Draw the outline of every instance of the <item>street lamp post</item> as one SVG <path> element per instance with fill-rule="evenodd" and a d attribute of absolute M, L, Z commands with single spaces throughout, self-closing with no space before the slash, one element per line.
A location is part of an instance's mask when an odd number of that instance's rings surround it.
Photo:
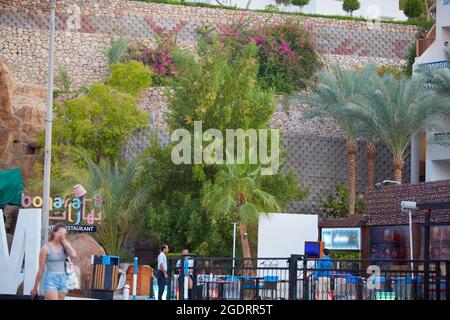
<path fill-rule="evenodd" d="M 411 272 L 413 272 L 414 268 L 414 255 L 413 240 L 412 219 L 412 210 L 416 210 L 417 206 L 416 202 L 410 201 L 402 201 L 401 204 L 401 208 L 402 212 L 405 211 L 409 212 L 408 213 L 409 219 L 409 235 L 410 257 L 411 263 L 410 261 L 411 267 Z"/>
<path fill-rule="evenodd" d="M 43 243 L 48 242 L 49 216 L 50 194 L 51 162 L 52 127 L 53 109 L 53 93 L 54 71 L 54 44 L 55 22 L 56 0 L 52 0 L 51 3 L 50 24 L 49 29 L 49 45 L 48 68 L 48 86 L 46 110 L 45 129 L 45 147 L 43 190 L 43 206 L 42 225 L 41 234 Z"/>
<path fill-rule="evenodd" d="M 232 276 L 234 276 L 235 272 L 235 268 L 236 250 L 236 227 L 237 223 L 235 222 L 233 222 L 233 251 L 232 270 Z"/>

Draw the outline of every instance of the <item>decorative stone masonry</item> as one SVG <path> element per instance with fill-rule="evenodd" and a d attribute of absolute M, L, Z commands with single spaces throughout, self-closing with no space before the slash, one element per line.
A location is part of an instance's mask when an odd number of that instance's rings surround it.
<path fill-rule="evenodd" d="M 376 61 L 380 59 L 400 63 L 404 60 L 407 48 L 415 42 L 416 26 L 383 23 L 375 25 L 365 22 L 273 14 L 250 11 L 218 9 L 115 0 L 58 0 L 57 8 L 55 65 L 67 68 L 75 87 L 103 79 L 107 73 L 107 63 L 102 51 L 109 43 L 112 36 L 121 34 L 132 40 L 144 40 L 155 44 L 155 36 L 162 29 L 175 35 L 180 46 L 186 48 L 194 48 L 198 38 L 197 28 L 207 25 L 213 27 L 220 33 L 227 32 L 234 23 L 241 22 L 253 27 L 279 24 L 291 19 L 297 20 L 313 33 L 320 53 L 335 56 L 332 60 L 343 60 L 337 57 L 352 57 L 362 63 L 371 59 Z M 18 82 L 26 84 L 45 85 L 46 81 L 48 47 L 48 14 L 50 7 L 50 0 L 29 1 L 3 0 L 0 4 L 0 58 L 9 62 Z"/>

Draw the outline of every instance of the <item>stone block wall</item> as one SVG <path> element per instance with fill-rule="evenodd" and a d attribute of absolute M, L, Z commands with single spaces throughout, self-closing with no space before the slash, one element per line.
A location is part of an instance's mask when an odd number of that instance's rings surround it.
<path fill-rule="evenodd" d="M 306 17 L 294 17 L 286 15 L 262 13 L 250 11 L 217 9 L 115 0 L 57 0 L 55 65 L 67 67 L 74 86 L 103 79 L 107 73 L 107 62 L 101 51 L 108 45 L 112 36 L 121 34 L 132 40 L 146 40 L 153 44 L 156 35 L 161 28 L 176 35 L 178 44 L 182 47 L 193 48 L 198 38 L 197 28 L 207 25 L 215 28 L 219 32 L 226 32 L 233 23 L 242 22 L 254 27 L 270 24 L 278 24 L 290 19 L 297 20 L 312 32 L 320 52 L 332 62 L 340 62 L 358 64 L 370 61 L 381 64 L 400 63 L 404 60 L 407 48 L 414 42 L 416 27 L 396 24 L 381 24 L 373 25 L 365 22 Z M 0 5 L 0 59 L 6 60 L 10 64 L 18 83 L 38 85 L 45 85 L 47 74 L 48 25 L 50 5 L 50 0 L 1 0 Z"/>
<path fill-rule="evenodd" d="M 407 49 L 415 40 L 416 27 L 396 24 L 380 24 L 375 26 L 364 22 L 307 17 L 293 17 L 287 15 L 181 6 L 117 0 L 57 0 L 55 47 L 55 67 L 66 67 L 71 78 L 73 87 L 104 80 L 108 72 L 107 60 L 102 52 L 108 45 L 114 35 L 123 35 L 131 40 L 144 41 L 152 44 L 161 28 L 176 35 L 178 46 L 185 48 L 194 48 L 198 39 L 197 28 L 208 25 L 224 33 L 236 22 L 244 22 L 253 27 L 270 24 L 278 24 L 290 19 L 297 20 L 312 32 L 319 51 L 329 64 L 337 63 L 344 67 L 351 67 L 371 63 L 382 65 L 394 64 L 403 65 Z M 293 204 L 290 210 L 294 212 L 317 213 L 321 212 L 320 199 L 334 192 L 335 186 L 346 184 L 346 164 L 345 141 L 337 126 L 329 119 L 303 120 L 301 107 L 294 104 L 286 110 L 280 107 L 272 119 L 272 127 L 281 129 L 289 155 L 286 161 L 286 170 L 295 169 L 302 186 L 310 186 L 313 190 L 305 201 Z M 0 0 L 0 59 L 7 62 L 19 85 L 43 87 L 47 84 L 48 26 L 50 0 Z M 149 132 L 157 132 L 161 143 L 166 143 L 170 137 L 164 122 L 164 115 L 167 111 L 167 101 L 162 88 L 153 88 L 147 91 L 140 104 L 140 108 L 150 113 L 150 122 L 148 128 L 134 135 L 123 149 L 122 156 L 128 159 L 142 152 L 149 145 Z M 377 159 L 377 180 L 392 177 L 390 154 L 385 146 L 379 145 Z M 358 156 L 358 177 L 364 177 L 366 168 L 364 145 L 361 141 Z M 364 192 L 366 181 L 358 180 L 358 193 Z M 405 182 L 409 179 L 409 159 L 404 172 Z"/>

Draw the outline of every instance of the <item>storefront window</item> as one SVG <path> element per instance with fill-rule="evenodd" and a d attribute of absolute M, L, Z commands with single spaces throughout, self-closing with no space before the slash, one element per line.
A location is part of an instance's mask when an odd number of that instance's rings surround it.
<path fill-rule="evenodd" d="M 409 252 L 409 231 L 408 226 L 387 226 L 383 227 L 374 227 L 370 228 L 370 258 L 374 260 L 387 260 L 410 259 Z"/>
<path fill-rule="evenodd" d="M 430 226 L 430 260 L 450 260 L 450 225 L 442 225 L 438 226 Z M 424 234 L 424 230 L 422 227 L 422 243 L 424 243 L 425 238 Z M 424 248 L 421 251 L 421 257 L 423 260 L 424 254 Z"/>

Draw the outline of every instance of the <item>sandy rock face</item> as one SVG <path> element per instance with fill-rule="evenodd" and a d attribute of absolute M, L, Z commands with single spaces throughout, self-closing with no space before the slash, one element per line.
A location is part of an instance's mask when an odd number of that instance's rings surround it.
<path fill-rule="evenodd" d="M 13 95 L 16 89 L 16 83 L 8 66 L 5 62 L 0 60 L 0 117 L 2 117 L 14 115 L 14 111 L 12 103 Z"/>
<path fill-rule="evenodd" d="M 33 88 L 19 87 L 15 81 L 12 73 L 6 63 L 0 60 L 0 170 L 4 170 L 16 167 L 20 168 L 25 179 L 32 177 L 34 173 L 34 165 L 38 160 L 38 151 L 40 147 L 37 142 L 38 134 L 43 131 L 45 120 L 45 90 L 42 88 Z"/>

